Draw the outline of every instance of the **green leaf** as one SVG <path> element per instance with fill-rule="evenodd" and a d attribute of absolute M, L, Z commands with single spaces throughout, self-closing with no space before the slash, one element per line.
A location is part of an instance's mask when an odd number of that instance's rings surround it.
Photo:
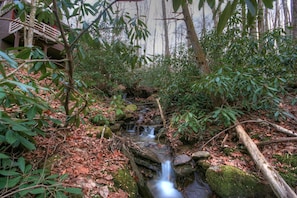
<path fill-rule="evenodd" d="M 1 178 L 0 181 L 0 189 L 9 188 L 15 187 L 21 180 L 22 178 L 22 176 L 16 176 L 18 177 L 10 178 Z"/>
<path fill-rule="evenodd" d="M 19 82 L 11 80 L 7 80 L 5 81 L 11 84 L 13 84 L 19 87 L 22 91 L 29 92 L 29 89 L 34 90 L 36 89 L 33 87 Z"/>
<path fill-rule="evenodd" d="M 16 61 L 15 61 L 11 58 L 5 53 L 2 51 L 0 51 L 0 56 L 4 59 L 9 63 L 11 67 L 16 68 L 18 67 L 18 65 Z"/>
<path fill-rule="evenodd" d="M 45 188 L 43 187 L 38 187 L 40 188 L 36 188 L 32 190 L 30 190 L 30 194 L 40 194 L 45 193 Z"/>
<path fill-rule="evenodd" d="M 24 8 L 24 4 L 20 1 L 13 1 L 17 6 L 19 10 L 23 10 Z"/>
<path fill-rule="evenodd" d="M 273 8 L 273 4 L 274 0 L 263 0 L 263 2 L 265 6 L 266 7 L 272 9 Z"/>
<path fill-rule="evenodd" d="M 253 16 L 255 16 L 257 11 L 256 4 L 256 2 L 252 0 L 253 1 L 249 0 L 245 0 L 247 6 L 249 11 L 252 15 Z"/>
<path fill-rule="evenodd" d="M 0 153 L 0 159 L 9 159 L 10 157 L 9 156 L 2 153 Z"/>
<path fill-rule="evenodd" d="M 12 127 L 13 130 L 16 131 L 24 132 L 25 131 L 30 131 L 30 129 L 26 127 L 21 124 L 19 124 L 15 123 Z"/>
<path fill-rule="evenodd" d="M 180 5 L 181 7 L 184 1 L 182 0 L 172 0 L 172 1 L 174 12 L 175 12 L 179 9 Z"/>
<path fill-rule="evenodd" d="M 214 8 L 216 1 L 214 0 L 207 0 L 207 2 L 210 8 Z"/>
<path fill-rule="evenodd" d="M 205 2 L 205 0 L 200 0 L 198 6 L 199 11 L 203 6 Z"/>
<path fill-rule="evenodd" d="M 15 134 L 12 130 L 8 130 L 5 135 L 6 140 L 9 144 L 13 144 L 14 143 L 18 140 Z"/>
<path fill-rule="evenodd" d="M 25 164 L 26 166 L 25 161 L 26 160 L 22 157 L 19 157 L 21 158 L 18 158 L 18 166 L 19 168 L 22 172 L 23 174 L 25 170 Z"/>
<path fill-rule="evenodd" d="M 73 194 L 78 194 L 76 195 L 82 194 L 82 190 L 79 188 L 69 188 L 71 187 L 67 188 L 63 191 Z"/>
<path fill-rule="evenodd" d="M 34 144 L 23 137 L 21 136 L 19 136 L 20 143 L 26 148 L 31 151 L 31 150 L 35 150 L 36 148 Z"/>
<path fill-rule="evenodd" d="M 0 175 L 7 176 L 14 176 L 19 175 L 21 174 L 15 171 L 9 170 L 0 170 Z"/>
<path fill-rule="evenodd" d="M 232 5 L 230 1 L 229 1 L 225 7 L 221 15 L 220 15 L 218 24 L 217 29 L 218 34 L 222 33 L 222 32 L 226 25 L 229 18 L 231 17 L 233 13 L 231 12 L 232 8 Z M 234 0 L 233 4 L 235 2 Z"/>
<path fill-rule="evenodd" d="M 22 49 L 16 56 L 17 58 L 24 59 L 29 59 L 31 55 L 31 48 L 22 48 Z"/>
<path fill-rule="evenodd" d="M 58 198 L 67 198 L 67 196 L 62 192 L 58 191 L 57 190 L 56 195 L 55 197 Z"/>

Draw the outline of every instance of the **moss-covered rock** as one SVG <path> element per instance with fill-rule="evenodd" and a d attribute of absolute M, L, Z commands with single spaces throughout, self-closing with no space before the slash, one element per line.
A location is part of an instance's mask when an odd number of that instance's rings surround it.
<path fill-rule="evenodd" d="M 126 112 L 135 112 L 137 110 L 137 106 L 134 104 L 130 104 L 126 106 L 124 110 Z"/>
<path fill-rule="evenodd" d="M 107 138 L 111 138 L 113 135 L 113 133 L 109 127 L 105 126 L 99 126 L 97 127 L 96 128 L 96 132 L 97 130 L 96 136 L 97 138 L 101 138 L 103 132 L 103 137 L 109 139 Z"/>
<path fill-rule="evenodd" d="M 269 186 L 264 184 L 257 178 L 253 175 L 247 173 L 235 167 L 231 166 L 223 165 L 225 166 L 213 166 L 207 169 L 206 174 L 206 180 L 209 185 L 214 192 L 223 198 L 235 198 L 239 197 L 243 198 L 256 197 L 273 197 L 273 194 Z"/>
<path fill-rule="evenodd" d="M 137 184 L 131 175 L 128 169 L 119 169 L 115 175 L 114 173 L 114 181 L 115 187 L 119 188 L 129 193 L 129 197 L 132 198 L 136 198 L 138 195 L 138 189 Z"/>

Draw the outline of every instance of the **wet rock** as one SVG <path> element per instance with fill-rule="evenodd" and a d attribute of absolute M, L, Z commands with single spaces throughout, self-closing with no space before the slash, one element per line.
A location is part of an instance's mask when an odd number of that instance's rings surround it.
<path fill-rule="evenodd" d="M 247 173 L 235 167 L 231 166 L 224 165 L 222 166 L 213 166 L 207 169 L 206 174 L 206 181 L 210 186 L 212 190 L 222 198 L 235 198 L 239 197 L 244 198 L 261 197 L 265 198 L 266 197 L 274 197 L 270 187 L 262 183 L 258 178 L 253 175 Z"/>
<path fill-rule="evenodd" d="M 131 175 L 128 169 L 119 169 L 115 175 L 114 173 L 114 183 L 117 188 L 124 190 L 124 191 L 129 193 L 129 197 L 131 198 L 135 198 L 138 197 L 138 189 L 137 184 Z"/>
<path fill-rule="evenodd" d="M 196 160 L 207 158 L 211 155 L 210 154 L 208 151 L 196 151 L 198 152 L 194 152 L 192 155 L 192 157 L 195 161 Z"/>
<path fill-rule="evenodd" d="M 189 164 L 184 164 L 182 165 L 176 166 L 175 165 L 174 170 L 177 176 L 184 177 L 190 175 L 197 170 L 191 165 Z"/>
<path fill-rule="evenodd" d="M 181 154 L 183 155 L 179 155 L 174 158 L 173 163 L 174 166 L 185 164 L 191 161 L 192 159 L 192 158 L 185 154 Z"/>

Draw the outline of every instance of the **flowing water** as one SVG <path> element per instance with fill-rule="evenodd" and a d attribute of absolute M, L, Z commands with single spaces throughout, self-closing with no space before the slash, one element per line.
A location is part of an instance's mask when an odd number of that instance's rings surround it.
<path fill-rule="evenodd" d="M 174 187 L 174 179 L 173 170 L 171 164 L 172 163 L 168 160 L 166 160 L 166 161 L 162 163 L 162 170 L 160 178 L 156 180 L 156 189 L 154 193 L 154 197 L 157 198 L 181 198 L 183 197 L 181 193 Z"/>
<path fill-rule="evenodd" d="M 145 111 L 141 111 L 139 116 L 139 120 L 135 122 L 127 123 L 126 126 L 126 132 L 137 141 L 149 143 L 146 145 L 155 146 L 157 147 L 153 149 L 162 161 L 160 174 L 154 179 L 148 181 L 148 186 L 154 197 L 155 198 L 183 198 L 184 196 L 188 198 L 207 198 L 210 194 L 210 190 L 206 183 L 202 182 L 200 178 L 195 175 L 195 180 L 183 190 L 183 194 L 175 188 L 175 180 L 174 171 L 170 160 L 171 158 L 167 149 L 166 150 L 167 145 L 162 145 L 165 147 L 159 147 L 155 140 L 156 135 L 155 132 L 155 127 L 153 126 L 140 125 L 141 122 L 144 116 Z"/>

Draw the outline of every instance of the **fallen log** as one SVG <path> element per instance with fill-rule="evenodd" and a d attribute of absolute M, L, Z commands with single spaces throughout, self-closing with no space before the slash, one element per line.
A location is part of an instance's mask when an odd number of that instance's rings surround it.
<path fill-rule="evenodd" d="M 237 124 L 236 128 L 237 134 L 240 140 L 242 141 L 249 152 L 252 158 L 261 172 L 263 173 L 264 177 L 267 181 L 271 187 L 277 197 L 282 198 L 297 198 L 297 196 L 291 188 L 284 180 L 279 174 L 268 162 L 263 155 L 259 150 L 256 145 L 248 135 L 245 131 L 243 127 L 239 123 L 235 123 Z"/>

